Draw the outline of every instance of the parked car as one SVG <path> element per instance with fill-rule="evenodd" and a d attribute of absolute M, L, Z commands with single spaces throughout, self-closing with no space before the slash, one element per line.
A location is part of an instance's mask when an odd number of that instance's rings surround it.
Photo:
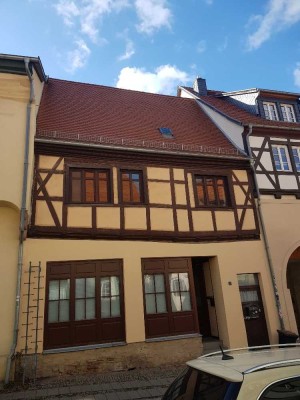
<path fill-rule="evenodd" d="M 202 356 L 192 361 L 188 361 L 186 370 L 174 380 L 162 398 L 162 400 L 268 400 L 277 399 L 300 400 L 300 344 L 288 345 L 246 348 L 222 351 Z"/>

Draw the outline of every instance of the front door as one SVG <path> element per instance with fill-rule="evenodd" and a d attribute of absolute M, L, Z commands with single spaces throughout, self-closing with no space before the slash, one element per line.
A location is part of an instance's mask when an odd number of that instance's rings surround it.
<path fill-rule="evenodd" d="M 269 344 L 269 340 L 264 311 L 259 284 L 258 278 L 257 274 L 238 274 L 238 280 L 240 293 L 243 312 L 247 336 L 248 342 L 248 346 L 260 346 Z"/>

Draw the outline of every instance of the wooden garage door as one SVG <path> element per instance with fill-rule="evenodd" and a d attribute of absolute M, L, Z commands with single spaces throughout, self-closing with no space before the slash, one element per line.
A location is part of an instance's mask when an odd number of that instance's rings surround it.
<path fill-rule="evenodd" d="M 196 305 L 191 261 L 190 258 L 176 258 L 154 259 L 144 259 L 142 264 L 143 272 L 144 302 L 144 310 L 146 330 L 146 338 L 181 335 L 191 333 L 195 333 L 199 331 L 196 309 Z"/>
<path fill-rule="evenodd" d="M 125 337 L 124 320 L 123 269 L 121 260 L 92 260 L 88 261 L 54 262 L 47 263 L 46 291 L 45 314 L 44 347 L 46 349 L 66 347 L 111 342 L 124 341 Z"/>

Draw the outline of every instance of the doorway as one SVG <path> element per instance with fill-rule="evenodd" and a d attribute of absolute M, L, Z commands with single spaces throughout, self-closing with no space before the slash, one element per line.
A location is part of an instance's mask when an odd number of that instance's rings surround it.
<path fill-rule="evenodd" d="M 258 274 L 248 273 L 244 274 L 238 274 L 238 281 L 245 325 L 248 342 L 248 346 L 260 346 L 269 344 L 269 340 L 263 304 L 259 285 Z"/>
<path fill-rule="evenodd" d="M 196 257 L 192 259 L 193 277 L 194 281 L 197 311 L 199 326 L 200 334 L 202 334 L 204 338 L 211 337 L 218 338 L 219 336 L 214 296 L 214 292 L 213 288 L 209 258 L 205 257 Z"/>
<path fill-rule="evenodd" d="M 294 311 L 298 332 L 300 332 L 300 247 L 291 255 L 287 268 L 287 286 L 290 291 Z"/>

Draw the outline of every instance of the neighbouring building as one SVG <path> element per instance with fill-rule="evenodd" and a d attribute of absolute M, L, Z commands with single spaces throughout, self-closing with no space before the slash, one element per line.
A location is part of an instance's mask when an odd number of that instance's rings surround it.
<path fill-rule="evenodd" d="M 229 140 L 194 100 L 53 79 L 38 78 L 42 94 L 35 126 L 34 120 L 29 135 L 31 146 L 28 179 L 30 187 L 26 206 L 28 225 L 27 233 L 22 238 L 22 273 L 20 285 L 21 303 L 16 354 L 16 370 L 37 366 L 37 376 L 90 371 L 101 371 L 167 364 L 183 361 L 201 354 L 206 337 L 216 337 L 227 347 L 276 343 L 279 324 L 264 245 L 261 239 L 253 192 L 253 184 L 249 157 Z M 11 311 L 7 311 L 12 324 L 15 289 L 18 285 L 17 272 L 18 237 L 16 232 L 10 254 L 10 287 L 1 289 L 2 303 L 6 292 L 12 299 Z M 7 105 L 9 131 L 15 144 L 24 139 L 24 129 L 13 128 L 16 121 Z M 6 152 L 5 168 L 18 158 L 20 166 L 24 161 L 23 154 L 16 154 L 16 144 Z M 20 79 L 13 72 L 19 58 L 15 57 L 7 74 L 12 81 Z M 18 213 L 7 224 L 18 233 Z M 7 190 L 23 184 L 7 177 Z M 42 66 L 36 59 L 29 77 Z M 9 266 L 1 263 L 1 272 L 4 277 Z"/>
<path fill-rule="evenodd" d="M 261 216 L 271 272 L 275 279 L 279 297 L 278 308 L 281 315 L 281 324 L 285 329 L 300 333 L 300 198 L 300 94 L 264 89 L 251 89 L 232 92 L 224 92 L 207 90 L 205 79 L 197 78 L 193 88 L 181 87 L 178 94 L 182 96 L 196 99 L 200 107 L 231 141 L 253 158 L 253 168 L 256 184 L 258 210 Z"/>
<path fill-rule="evenodd" d="M 20 293 L 16 290 L 18 282 L 21 276 L 23 246 L 27 231 L 28 211 L 30 207 L 33 170 L 34 150 L 34 137 L 36 129 L 36 119 L 43 85 L 46 79 L 41 62 L 38 58 L 29 58 L 1 54 L 0 59 L 0 146 L 1 150 L 0 167 L 0 250 L 1 257 L 0 264 L 0 313 L 1 317 L 0 330 L 0 380 L 4 380 L 6 365 L 10 355 L 14 355 L 18 329 L 18 324 L 14 325 L 14 321 L 18 321 Z"/>

